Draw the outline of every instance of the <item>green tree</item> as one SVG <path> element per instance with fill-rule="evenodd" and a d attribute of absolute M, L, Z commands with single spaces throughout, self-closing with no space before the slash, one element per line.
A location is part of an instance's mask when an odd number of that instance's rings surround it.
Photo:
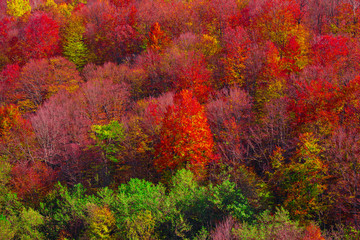
<path fill-rule="evenodd" d="M 92 131 L 91 136 L 95 141 L 95 147 L 99 147 L 102 152 L 103 158 L 114 162 L 118 162 L 117 154 L 119 153 L 122 148 L 120 144 L 124 137 L 124 133 L 123 126 L 117 121 L 112 121 L 108 124 L 104 125 L 93 125 L 91 129 Z"/>
<path fill-rule="evenodd" d="M 84 41 L 83 36 L 85 29 L 83 21 L 81 17 L 73 15 L 65 28 L 63 49 L 64 49 L 63 54 L 80 69 L 81 69 L 85 66 L 89 59 L 88 53 L 89 53 L 88 49 Z"/>
<path fill-rule="evenodd" d="M 302 239 L 302 230 L 297 221 L 291 221 L 289 216 L 289 212 L 280 207 L 273 215 L 268 210 L 259 215 L 255 224 L 243 223 L 236 229 L 232 230 L 237 239 L 246 240 L 258 240 L 281 239 L 291 239 L 298 240 Z"/>

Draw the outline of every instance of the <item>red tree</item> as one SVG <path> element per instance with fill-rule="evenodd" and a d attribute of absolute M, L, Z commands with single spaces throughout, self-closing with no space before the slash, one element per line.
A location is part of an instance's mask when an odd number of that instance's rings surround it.
<path fill-rule="evenodd" d="M 20 74 L 20 67 L 16 64 L 12 64 L 10 65 L 6 65 L 6 66 L 0 73 L 0 105 L 7 103 L 16 102 L 17 98 L 15 90 L 18 83 L 18 79 Z"/>
<path fill-rule="evenodd" d="M 18 197 L 25 200 L 30 202 L 35 203 L 41 200 L 41 197 L 44 197 L 48 191 L 50 191 L 55 181 L 56 177 L 56 173 L 53 169 L 42 162 L 38 161 L 28 162 L 18 163 L 14 165 L 11 172 L 12 178 L 10 182 L 12 190 L 16 192 Z"/>
<path fill-rule="evenodd" d="M 45 13 L 41 12 L 35 12 L 30 18 L 27 24 L 24 29 L 24 54 L 26 59 L 37 58 L 37 59 L 42 58 L 50 57 L 60 53 L 60 47 L 59 45 L 60 41 L 59 32 L 59 27 L 58 23 L 51 18 Z"/>
<path fill-rule="evenodd" d="M 155 165 L 159 171 L 178 169 L 185 166 L 197 173 L 201 178 L 208 163 L 214 160 L 214 156 L 213 152 L 214 144 L 211 132 L 204 111 L 204 109 L 194 97 L 192 92 L 188 90 L 184 90 L 174 97 L 174 105 L 169 107 L 168 108 L 162 121 L 161 136 L 161 141 L 156 147 L 157 157 L 155 161 Z"/>

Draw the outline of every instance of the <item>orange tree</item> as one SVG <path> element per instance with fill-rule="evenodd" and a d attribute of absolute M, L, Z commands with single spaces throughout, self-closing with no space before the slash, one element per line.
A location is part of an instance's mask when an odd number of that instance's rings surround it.
<path fill-rule="evenodd" d="M 194 97 L 192 92 L 188 90 L 183 90 L 174 97 L 174 105 L 169 106 L 162 121 L 162 125 L 160 142 L 155 148 L 157 156 L 155 160 L 155 165 L 158 169 L 160 171 L 177 169 L 185 166 L 197 174 L 201 177 L 204 173 L 207 164 L 214 159 L 214 155 L 213 151 L 214 145 L 213 139 L 207 119 L 205 115 L 204 108 Z"/>

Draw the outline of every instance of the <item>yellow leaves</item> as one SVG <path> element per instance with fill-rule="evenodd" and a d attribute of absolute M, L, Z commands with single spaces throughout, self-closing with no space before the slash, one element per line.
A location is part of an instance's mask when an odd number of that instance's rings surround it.
<path fill-rule="evenodd" d="M 237 5 L 238 9 L 241 9 L 239 10 L 243 9 L 248 6 L 249 2 L 249 0 L 236 0 Z"/>
<path fill-rule="evenodd" d="M 16 17 L 20 17 L 27 13 L 31 11 L 31 7 L 29 1 L 30 0 L 7 0 L 7 13 L 12 16 Z"/>
<path fill-rule="evenodd" d="M 281 148 L 277 146 L 273 153 L 270 157 L 272 166 L 275 169 L 277 169 L 281 167 L 284 163 L 285 158 L 284 158 L 283 154 L 285 151 Z"/>
<path fill-rule="evenodd" d="M 205 56 L 208 57 L 210 57 L 216 54 L 220 49 L 220 44 L 217 38 L 213 36 L 207 34 L 203 34 L 201 40 L 200 44 L 200 48 Z"/>
<path fill-rule="evenodd" d="M 17 103 L 19 107 L 19 109 L 23 112 L 35 112 L 37 110 L 38 106 L 39 105 L 29 99 L 24 99 L 26 100 L 22 100 Z"/>
<path fill-rule="evenodd" d="M 57 8 L 57 4 L 53 1 L 55 0 L 46 0 L 45 4 L 45 8 L 46 7 L 51 9 L 52 8 Z"/>
<path fill-rule="evenodd" d="M 238 87 L 242 87 L 244 83 L 245 67 L 246 69 L 245 62 L 247 58 L 246 54 L 243 48 L 239 47 L 237 47 L 235 53 L 231 54 L 225 58 L 223 60 L 225 64 L 224 69 L 225 67 L 225 80 L 227 84 L 232 85 L 237 85 Z"/>
<path fill-rule="evenodd" d="M 89 51 L 86 45 L 85 46 L 83 35 L 85 32 L 84 20 L 79 16 L 73 16 L 70 20 L 65 30 L 64 38 L 65 40 L 63 45 L 64 51 L 64 55 L 71 61 L 76 64 L 76 66 L 80 69 L 88 62 L 89 58 L 88 53 Z"/>
<path fill-rule="evenodd" d="M 302 69 L 309 64 L 311 60 L 309 56 L 310 52 L 310 48 L 309 44 L 311 36 L 309 31 L 301 24 L 299 24 L 293 30 L 292 36 L 296 36 L 296 40 L 299 45 L 300 49 L 300 54 L 293 56 L 295 60 L 295 63 L 300 70 Z"/>
<path fill-rule="evenodd" d="M 95 205 L 90 205 L 88 206 L 89 216 L 90 214 L 89 223 L 89 234 L 92 238 L 93 239 L 116 239 L 112 235 L 113 232 L 116 227 L 116 220 L 111 211 L 106 207 L 99 207 Z"/>

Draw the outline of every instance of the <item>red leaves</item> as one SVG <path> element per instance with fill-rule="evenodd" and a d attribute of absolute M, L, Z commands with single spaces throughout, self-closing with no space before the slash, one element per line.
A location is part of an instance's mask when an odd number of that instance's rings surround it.
<path fill-rule="evenodd" d="M 316 80 L 309 83 L 310 84 L 303 83 L 299 83 L 299 90 L 297 90 L 297 95 L 296 100 L 294 100 L 292 104 L 292 108 L 295 112 L 296 120 L 298 126 L 309 123 L 319 121 L 325 124 L 337 125 L 339 121 L 339 114 L 341 103 L 339 97 L 340 91 L 338 87 L 324 80 Z"/>
<path fill-rule="evenodd" d="M 299 127 L 309 124 L 318 124 L 323 127 L 328 126 L 333 129 L 341 125 L 344 125 L 356 127 L 360 121 L 360 117 L 358 113 L 360 108 L 360 100 L 359 102 L 360 92 L 359 88 L 360 84 L 360 77 L 350 81 L 346 86 L 339 86 L 324 80 L 314 80 L 309 83 L 298 83 L 295 97 L 292 102 L 290 110 L 295 112 L 296 124 Z"/>
<path fill-rule="evenodd" d="M 203 175 L 207 164 L 214 159 L 213 150 L 214 145 L 211 132 L 204 112 L 204 109 L 194 97 L 192 91 L 184 90 L 174 97 L 174 105 L 169 107 L 162 121 L 161 137 L 161 141 L 156 147 L 156 155 L 158 156 L 155 161 L 155 165 L 159 171 L 170 170 L 186 166 L 199 175 Z"/>
<path fill-rule="evenodd" d="M 177 90 L 188 89 L 192 91 L 194 95 L 200 103 L 204 103 L 208 100 L 209 96 L 213 89 L 212 88 L 210 80 L 211 78 L 210 71 L 206 67 L 205 62 L 203 58 L 198 58 L 194 56 L 195 52 L 188 57 L 193 58 L 189 65 L 182 66 L 177 81 L 174 82 Z"/>
<path fill-rule="evenodd" d="M 4 42 L 5 44 L 5 41 L 8 37 L 8 33 L 9 29 L 8 25 L 10 21 L 10 19 L 6 18 L 5 18 L 0 21 L 0 47 Z"/>
<path fill-rule="evenodd" d="M 0 102 L 4 103 L 6 103 L 15 102 L 17 97 L 15 93 L 15 91 L 20 73 L 20 67 L 16 64 L 10 64 L 12 65 L 7 65 L 0 73 Z"/>
<path fill-rule="evenodd" d="M 338 36 L 325 35 L 320 37 L 312 47 L 315 54 L 314 57 L 316 62 L 323 65 L 334 64 L 338 63 L 342 61 L 348 56 L 349 52 L 349 50 L 347 46 L 347 42 L 350 40 L 346 37 Z"/>
<path fill-rule="evenodd" d="M 33 14 L 30 19 L 24 30 L 25 34 L 24 35 L 25 39 L 24 44 L 24 52 L 26 59 L 37 58 L 41 58 L 50 57 L 60 53 L 59 39 L 59 27 L 58 23 L 51 18 L 45 13 L 39 12 L 40 13 Z"/>
<path fill-rule="evenodd" d="M 10 182 L 12 186 L 13 191 L 17 192 L 17 196 L 23 199 L 29 200 L 33 202 L 36 202 L 40 200 L 39 197 L 43 197 L 52 187 L 54 183 L 56 176 L 56 172 L 49 167 L 45 164 L 36 160 L 35 162 L 23 163 L 18 163 L 13 167 L 11 172 L 12 178 Z"/>

